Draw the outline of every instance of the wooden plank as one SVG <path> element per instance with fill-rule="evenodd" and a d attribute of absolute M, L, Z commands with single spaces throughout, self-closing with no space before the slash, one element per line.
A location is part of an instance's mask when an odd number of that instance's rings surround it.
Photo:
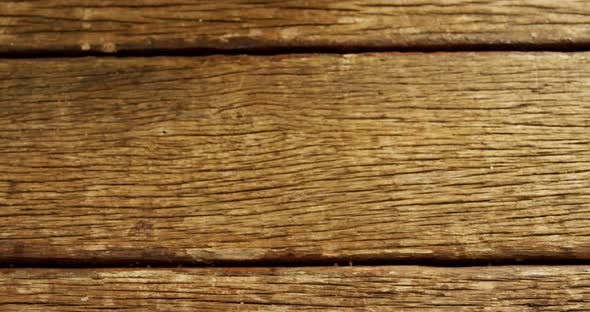
<path fill-rule="evenodd" d="M 570 0 L 469 1 L 465 0 L 428 1 L 419 0 L 397 1 L 370 0 L 288 1 L 248 1 L 244 0 L 212 1 L 177 0 L 171 3 L 160 0 L 76 0 L 65 3 L 60 0 L 45 0 L 29 1 L 5 0 L 0 2 L 0 53 L 79 52 L 155 51 L 185 49 L 227 49 L 234 50 L 292 48 L 316 48 L 339 49 L 364 48 L 402 49 L 423 48 L 436 49 L 457 46 L 464 48 L 494 45 L 551 45 L 562 49 L 574 45 L 587 45 L 590 41 L 590 8 L 586 1 Z"/>
<path fill-rule="evenodd" d="M 199 262 L 377 260 L 487 260 L 590 259 L 590 90 L 590 53 L 396 53 L 388 54 L 250 56 L 43 59 L 0 60 L 0 173 L 0 262 L 95 261 L 194 261 Z"/>
<path fill-rule="evenodd" d="M 95 311 L 112 310 L 137 311 L 296 311 L 450 311 L 587 311 L 590 306 L 590 267 L 579 266 L 545 267 L 541 266 L 444 268 L 404 266 L 400 267 L 278 268 L 108 269 L 49 269 L 1 270 L 0 275 L 0 308 L 4 311 Z"/>

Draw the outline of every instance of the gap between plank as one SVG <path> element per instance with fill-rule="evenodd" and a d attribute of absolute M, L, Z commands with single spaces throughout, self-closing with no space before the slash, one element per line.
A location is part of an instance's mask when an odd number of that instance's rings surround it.
<path fill-rule="evenodd" d="M 510 259 L 489 261 L 485 259 L 448 261 L 424 260 L 400 260 L 392 261 L 376 260 L 354 261 L 340 260 L 302 261 L 243 261 L 239 262 L 233 261 L 221 261 L 213 263 L 182 261 L 111 261 L 71 260 L 64 261 L 47 259 L 48 261 L 35 260 L 31 261 L 27 260 L 12 263 L 4 262 L 0 263 L 0 269 L 7 268 L 78 268 L 140 268 L 144 267 L 151 268 L 172 268 L 176 267 L 193 268 L 204 268 L 208 267 L 223 268 L 259 268 L 264 267 L 275 268 L 298 267 L 323 267 L 360 266 L 364 267 L 381 266 L 413 266 L 436 267 L 470 267 L 495 266 L 499 267 L 508 266 L 557 266 L 590 265 L 590 261 L 586 260 L 560 259 L 540 259 L 526 260 Z"/>
<path fill-rule="evenodd" d="M 385 48 L 358 46 L 348 46 L 332 47 L 328 46 L 294 47 L 270 47 L 223 49 L 190 48 L 170 49 L 152 49 L 148 50 L 138 49 L 123 49 L 116 52 L 84 51 L 64 48 L 63 50 L 28 50 L 5 52 L 0 52 L 0 58 L 14 59 L 29 58 L 64 58 L 93 56 L 106 57 L 148 57 L 171 56 L 200 56 L 223 55 L 270 55 L 293 54 L 308 54 L 312 53 L 323 54 L 349 54 L 372 53 L 400 52 L 415 53 L 458 52 L 581 52 L 590 51 L 590 41 L 586 42 L 574 42 L 566 44 L 561 43 L 547 44 L 479 44 L 457 45 L 436 45 L 405 47 L 401 46 L 393 46 Z"/>

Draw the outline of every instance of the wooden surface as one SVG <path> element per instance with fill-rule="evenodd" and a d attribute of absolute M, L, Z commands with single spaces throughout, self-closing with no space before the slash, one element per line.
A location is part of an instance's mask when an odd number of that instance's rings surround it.
<path fill-rule="evenodd" d="M 590 51 L 590 15 L 590 0 L 501 0 L 347 0 L 341 1 L 201 0 L 0 0 L 0 311 L 342 311 L 511 312 L 590 311 Z"/>
<path fill-rule="evenodd" d="M 399 266 L 395 267 L 282 268 L 156 269 L 52 269 L 3 270 L 0 274 L 0 308 L 4 311 L 102 311 L 106 310 L 137 311 L 365 311 L 371 312 L 380 311 L 500 311 L 505 312 L 586 311 L 590 303 L 590 268 L 573 266 L 551 267 L 538 266 L 445 268 Z"/>
<path fill-rule="evenodd" d="M 388 54 L 242 56 L 1 60 L 0 65 L 0 173 L 0 262 L 94 261 L 99 262 L 160 261 L 203 262 L 355 260 L 491 260 L 590 259 L 590 151 L 588 147 L 590 135 L 590 53 L 392 53 Z"/>
<path fill-rule="evenodd" d="M 238 1 L 198 1 L 180 0 L 169 2 L 158 0 L 119 0 L 115 1 L 91 0 L 62 1 L 58 0 L 22 1 L 4 1 L 0 2 L 0 53 L 83 52 L 102 52 L 133 51 L 137 52 L 218 49 L 240 50 L 285 48 L 334 49 L 434 49 L 454 47 L 471 48 L 481 46 L 519 46 L 523 47 L 551 45 L 556 49 L 590 45 L 590 7 L 586 1 L 572 0 L 465 1 L 461 0 L 433 1 L 412 0 L 406 1 L 358 0 L 302 1 Z"/>

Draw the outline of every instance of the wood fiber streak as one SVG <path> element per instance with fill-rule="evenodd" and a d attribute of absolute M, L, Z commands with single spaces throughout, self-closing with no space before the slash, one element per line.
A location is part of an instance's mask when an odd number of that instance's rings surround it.
<path fill-rule="evenodd" d="M 0 263 L 39 261 L 207 261 L 424 260 L 485 259 L 490 260 L 590 259 L 590 53 L 394 53 L 388 54 L 176 57 L 0 60 Z"/>
<path fill-rule="evenodd" d="M 291 1 L 238 1 L 206 1 L 178 0 L 171 2 L 159 0 L 73 0 L 64 2 L 60 0 L 17 1 L 1 0 L 0 5 L 0 53 L 45 52 L 90 52 L 113 53 L 119 51 L 153 51 L 187 49 L 209 49 L 236 50 L 290 48 L 327 48 L 340 49 L 363 48 L 436 48 L 458 46 L 503 45 L 555 45 L 590 44 L 590 7 L 585 0 L 565 0 L 471 1 L 461 0 L 427 1 L 418 0 L 400 1 L 367 0 Z"/>
<path fill-rule="evenodd" d="M 458 268 L 408 267 L 393 267 L 285 268 L 153 269 L 95 269 L 91 270 L 55 269 L 4 270 L 0 272 L 0 308 L 4 311 L 102 311 L 107 310 L 130 311 L 360 311 L 374 312 L 381 311 L 463 311 L 509 311 L 528 312 L 563 311 L 587 311 L 590 306 L 590 268 L 573 266 L 557 267 L 480 267 Z"/>

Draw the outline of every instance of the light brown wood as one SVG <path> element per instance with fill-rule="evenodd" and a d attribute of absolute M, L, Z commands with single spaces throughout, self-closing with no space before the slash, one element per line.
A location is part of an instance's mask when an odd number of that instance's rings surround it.
<path fill-rule="evenodd" d="M 157 261 L 211 262 L 274 261 L 390 260 L 443 261 L 478 259 L 493 260 L 590 259 L 590 104 L 590 53 L 396 53 L 391 54 L 176 57 L 0 60 L 0 262 L 94 261 L 98 262 Z"/>
<path fill-rule="evenodd" d="M 365 49 L 383 48 L 387 49 L 422 48 L 436 49 L 457 46 L 464 48 L 483 46 L 513 46 L 550 45 L 559 49 L 590 44 L 590 7 L 585 0 L 559 0 L 477 1 L 456 0 L 434 1 L 430 0 L 388 1 L 379 0 L 279 1 L 220 1 L 214 0 L 204 1 L 178 0 L 170 2 L 159 0 L 71 0 L 7 1 L 0 1 L 0 53 L 69 52 L 165 51 L 183 49 L 222 49 L 239 50 L 289 48 Z"/>
<path fill-rule="evenodd" d="M 401 267 L 277 268 L 161 269 L 39 269 L 3 270 L 0 274 L 0 308 L 4 311 L 94 311 L 114 310 L 129 311 L 351 311 L 454 311 L 513 311 L 523 312 L 568 311 L 587 311 L 590 307 L 590 268 L 573 266 L 551 267 L 538 266 L 446 268 Z"/>

